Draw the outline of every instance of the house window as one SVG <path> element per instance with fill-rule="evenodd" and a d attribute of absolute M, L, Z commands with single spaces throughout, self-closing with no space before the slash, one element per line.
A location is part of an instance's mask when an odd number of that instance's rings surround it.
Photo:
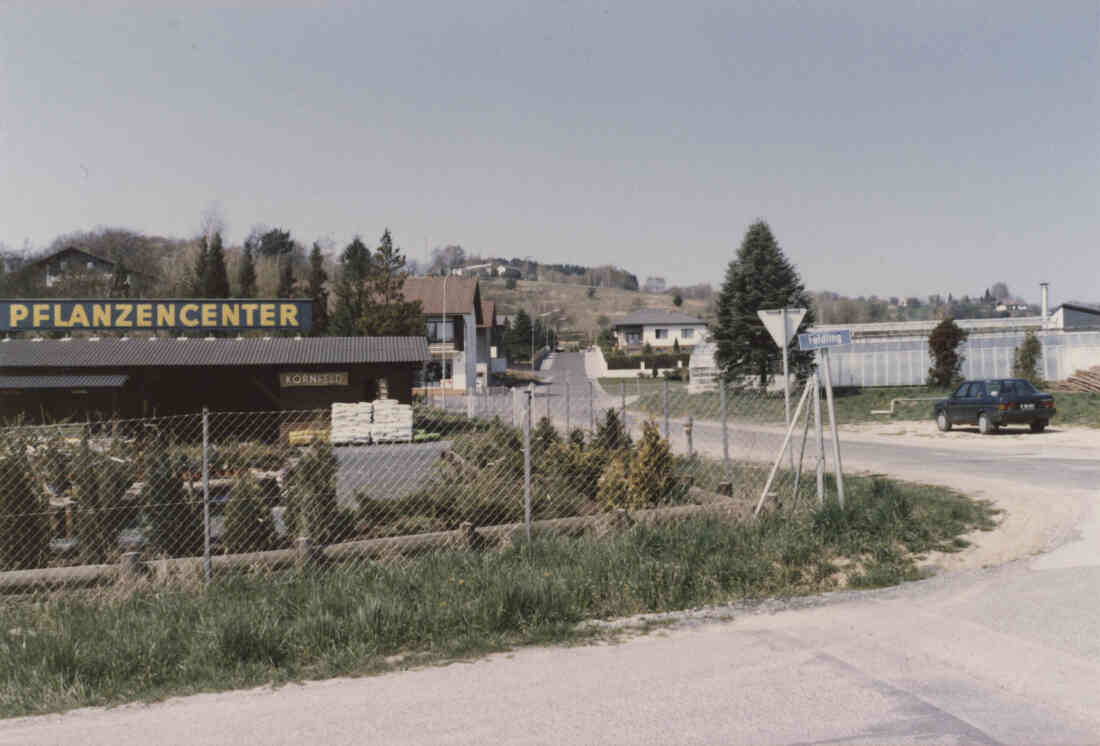
<path fill-rule="evenodd" d="M 434 320 L 427 322 L 427 335 L 429 343 L 441 343 L 445 341 L 451 343 L 455 342 L 455 332 L 453 320 Z"/>
<path fill-rule="evenodd" d="M 694 332 L 695 332 L 694 328 L 683 328 L 681 331 L 681 339 L 692 339 L 694 336 Z"/>
<path fill-rule="evenodd" d="M 655 329 L 655 338 L 659 340 L 668 338 L 668 329 Z"/>
<path fill-rule="evenodd" d="M 642 340 L 642 335 L 638 332 L 628 332 L 625 336 L 627 345 L 632 345 L 641 344 Z"/>

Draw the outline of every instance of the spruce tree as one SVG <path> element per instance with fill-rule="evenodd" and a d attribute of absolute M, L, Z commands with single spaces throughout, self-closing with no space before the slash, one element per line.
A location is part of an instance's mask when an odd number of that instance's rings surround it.
<path fill-rule="evenodd" d="M 241 298 L 250 298 L 255 296 L 257 279 L 256 274 L 253 247 L 247 240 L 243 250 L 242 259 L 238 275 L 239 293 Z"/>
<path fill-rule="evenodd" d="M 386 229 L 368 267 L 364 305 L 356 326 L 358 333 L 369 336 L 423 336 L 425 325 L 420 302 L 408 302 L 404 299 L 403 288 L 407 274 L 405 256 L 393 244 L 390 232 Z"/>
<path fill-rule="evenodd" d="M 735 258 L 729 263 L 717 304 L 717 322 L 711 333 L 717 345 L 716 362 L 727 377 L 755 377 L 763 389 L 771 379 L 775 362 L 782 354 L 757 315 L 758 310 L 800 307 L 808 311 L 797 331 L 803 331 L 815 321 L 809 297 L 793 265 L 788 261 L 765 222 L 759 220 L 749 228 Z M 793 344 L 788 352 L 791 371 L 801 380 L 813 370 L 813 353 L 800 351 Z"/>
<path fill-rule="evenodd" d="M 340 258 L 340 273 L 334 289 L 335 301 L 330 327 L 333 334 L 340 336 L 355 336 L 358 332 L 358 325 L 366 308 L 368 297 L 367 282 L 370 274 L 371 256 L 370 251 L 357 236 L 342 252 Z"/>
<path fill-rule="evenodd" d="M 1014 357 L 1013 376 L 1025 379 L 1037 387 L 1041 387 L 1044 383 L 1040 369 L 1040 365 L 1042 357 L 1042 344 L 1034 331 L 1028 331 L 1021 345 L 1015 348 Z"/>
<path fill-rule="evenodd" d="M 192 297 L 200 298 L 204 297 L 205 289 L 205 283 L 207 276 L 207 267 L 209 259 L 209 250 L 207 238 L 204 235 L 200 240 L 198 252 L 194 268 L 194 273 L 191 285 L 191 293 Z"/>
<path fill-rule="evenodd" d="M 505 346 L 507 350 L 507 357 L 511 360 L 528 359 L 531 353 L 533 329 L 531 318 L 524 308 L 517 312 L 510 329 L 505 334 Z"/>
<path fill-rule="evenodd" d="M 228 298 L 230 294 L 229 282 L 222 239 L 220 233 L 215 232 L 211 241 L 204 268 L 205 274 L 203 281 L 203 297 L 214 298 Z"/>
<path fill-rule="evenodd" d="M 314 241 L 310 257 L 309 295 L 313 302 L 312 321 L 312 335 L 317 336 L 326 334 L 328 326 L 328 292 L 325 286 L 327 279 L 327 274 L 324 269 L 324 260 L 319 243 Z"/>

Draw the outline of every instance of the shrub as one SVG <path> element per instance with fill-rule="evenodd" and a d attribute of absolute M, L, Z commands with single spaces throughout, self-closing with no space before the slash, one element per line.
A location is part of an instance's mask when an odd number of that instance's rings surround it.
<path fill-rule="evenodd" d="M 287 505 L 284 517 L 288 531 L 294 537 L 308 537 L 317 543 L 323 544 L 332 542 L 340 532 L 341 516 L 338 510 L 336 488 L 337 461 L 331 445 L 326 443 L 315 443 L 307 449 L 290 471 L 287 481 L 288 485 Z"/>
<path fill-rule="evenodd" d="M 623 424 L 616 409 L 607 409 L 603 422 L 598 422 L 593 444 L 597 447 L 610 450 L 629 449 L 632 445 L 632 441 Z"/>
<path fill-rule="evenodd" d="M 554 427 L 549 418 L 544 416 L 538 422 L 532 433 L 531 438 L 532 454 L 536 457 L 545 453 L 554 445 L 561 443 L 561 438 Z"/>
<path fill-rule="evenodd" d="M 201 501 L 188 498 L 183 489 L 182 476 L 187 464 L 180 454 L 158 446 L 152 454 L 141 497 L 149 529 L 148 539 L 154 551 L 170 556 L 193 556 L 200 553 L 203 545 L 203 511 Z"/>
<path fill-rule="evenodd" d="M 37 485 L 27 454 L 27 444 L 19 437 L 10 437 L 0 444 L 0 565 L 5 569 L 28 569 L 43 566 L 46 555 L 49 531 L 46 514 L 47 502 Z"/>
<path fill-rule="evenodd" d="M 633 454 L 628 475 L 628 486 L 630 507 L 638 507 L 662 504 L 672 497 L 676 481 L 674 473 L 674 462 L 668 442 L 661 438 L 657 426 L 653 420 L 644 421 L 642 436 Z"/>
<path fill-rule="evenodd" d="M 125 504 L 126 492 L 132 481 L 130 465 L 120 457 L 96 453 L 84 438 L 75 457 L 71 461 L 72 471 L 71 479 L 76 509 L 74 519 L 82 560 L 87 563 L 100 563 L 108 561 L 117 551 L 119 532 L 137 516 L 134 508 Z"/>
<path fill-rule="evenodd" d="M 1014 357 L 1013 376 L 1019 378 L 1024 378 L 1037 387 L 1041 387 L 1044 383 L 1040 371 L 1040 364 L 1042 356 L 1042 346 L 1035 332 L 1028 331 L 1022 344 L 1015 349 Z"/>
<path fill-rule="evenodd" d="M 222 543 L 230 553 L 239 553 L 268 550 L 275 546 L 277 538 L 271 511 L 264 499 L 260 485 L 249 469 L 244 469 L 234 485 L 225 509 L 225 526 Z"/>
<path fill-rule="evenodd" d="M 634 507 L 629 504 L 630 500 L 630 491 L 628 455 L 623 452 L 614 457 L 604 470 L 598 481 L 597 499 L 602 507 L 607 510 Z"/>
<path fill-rule="evenodd" d="M 959 345 L 967 338 L 968 334 L 956 324 L 952 318 L 946 318 L 934 328 L 929 337 L 930 354 L 933 360 L 933 364 L 928 373 L 928 383 L 933 386 L 948 387 L 959 379 L 963 360 L 957 351 Z"/>

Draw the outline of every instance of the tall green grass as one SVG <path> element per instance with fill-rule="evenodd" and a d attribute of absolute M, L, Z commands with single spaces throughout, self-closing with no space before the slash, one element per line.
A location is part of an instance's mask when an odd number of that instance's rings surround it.
<path fill-rule="evenodd" d="M 485 552 L 449 551 L 395 563 L 308 570 L 273 576 L 241 575 L 222 578 L 208 589 L 150 585 L 112 596 L 64 595 L 38 602 L 7 601 L 0 610 L 0 715 L 11 716 L 308 678 L 368 673 L 393 667 L 393 655 L 415 663 L 464 657 L 524 644 L 575 640 L 597 633 L 577 626 L 582 620 L 673 610 L 742 599 L 821 592 L 841 586 L 840 564 L 850 586 L 886 585 L 918 577 L 913 553 L 959 548 L 963 532 L 992 526 L 992 508 L 947 490 L 866 478 L 851 479 L 847 506 L 765 515 L 761 520 L 740 522 L 712 515 L 576 539 L 547 536 Z"/>

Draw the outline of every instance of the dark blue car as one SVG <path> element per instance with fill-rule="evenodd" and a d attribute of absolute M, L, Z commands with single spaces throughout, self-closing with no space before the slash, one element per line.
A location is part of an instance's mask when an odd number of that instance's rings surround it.
<path fill-rule="evenodd" d="M 995 433 L 999 427 L 1006 425 L 1028 425 L 1033 432 L 1042 432 L 1056 413 L 1054 396 L 1039 392 L 1031 383 L 1023 379 L 989 379 L 963 382 L 947 399 L 936 402 L 933 408 L 933 414 L 940 430 L 946 432 L 956 425 L 976 425 L 982 434 Z"/>

